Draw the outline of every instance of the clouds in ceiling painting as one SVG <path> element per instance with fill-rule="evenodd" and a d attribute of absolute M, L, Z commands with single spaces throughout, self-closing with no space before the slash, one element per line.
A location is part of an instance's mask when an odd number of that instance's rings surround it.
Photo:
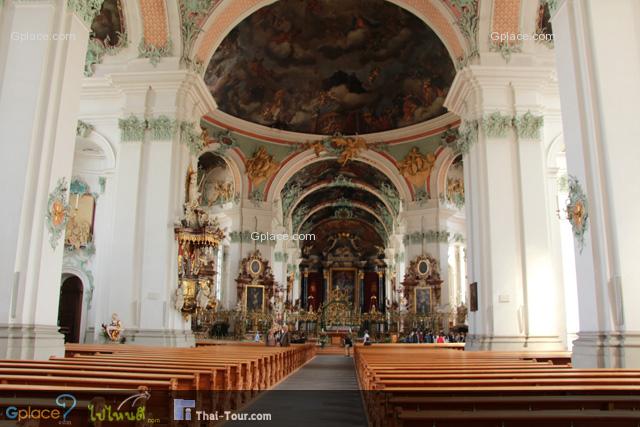
<path fill-rule="evenodd" d="M 220 109 L 228 114 L 256 123 L 285 130 L 322 134 L 350 134 L 379 132 L 410 125 L 431 119 L 444 113 L 443 102 L 455 74 L 454 66 L 445 47 L 435 33 L 418 18 L 394 4 L 381 0 L 281 0 L 258 11 L 241 22 L 223 41 L 208 66 L 205 79 Z"/>

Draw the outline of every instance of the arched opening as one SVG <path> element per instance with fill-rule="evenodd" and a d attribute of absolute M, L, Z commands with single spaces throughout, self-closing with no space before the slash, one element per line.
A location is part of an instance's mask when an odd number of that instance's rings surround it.
<path fill-rule="evenodd" d="M 60 333 L 64 334 L 66 343 L 80 343 L 83 292 L 83 284 L 81 279 L 76 276 L 72 275 L 63 279 L 60 291 L 58 318 L 58 324 Z"/>

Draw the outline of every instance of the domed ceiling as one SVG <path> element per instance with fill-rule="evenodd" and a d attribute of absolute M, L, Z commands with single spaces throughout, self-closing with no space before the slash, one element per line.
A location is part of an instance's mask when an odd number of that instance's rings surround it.
<path fill-rule="evenodd" d="M 281 0 L 258 11 L 241 22 L 224 40 L 213 56 L 206 71 L 205 80 L 220 110 L 236 117 L 270 127 L 299 132 L 330 135 L 337 133 L 350 134 L 380 132 L 419 123 L 444 114 L 443 103 L 455 74 L 454 66 L 445 47 L 435 33 L 418 18 L 394 4 L 381 0 Z"/>

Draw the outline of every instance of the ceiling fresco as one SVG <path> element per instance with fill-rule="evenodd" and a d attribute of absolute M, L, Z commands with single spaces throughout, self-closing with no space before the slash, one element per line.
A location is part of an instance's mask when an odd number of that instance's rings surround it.
<path fill-rule="evenodd" d="M 324 187 L 305 196 L 296 207 L 296 211 L 299 209 L 312 209 L 324 203 L 331 202 L 342 201 L 343 204 L 360 202 L 374 210 L 380 207 L 386 208 L 381 200 L 373 194 L 364 190 L 356 188 L 340 187 Z"/>
<path fill-rule="evenodd" d="M 258 124 L 291 131 L 330 135 L 337 133 L 350 134 L 378 132 L 403 127 L 431 119 L 444 113 L 443 103 L 455 74 L 454 66 L 445 47 L 435 33 L 418 18 L 398 6 L 383 0 L 281 0 L 258 11 L 241 22 L 223 41 L 213 56 L 207 68 L 205 80 L 217 103 L 219 109 L 229 114 Z"/>
<path fill-rule="evenodd" d="M 360 251 L 365 257 L 379 255 L 381 250 L 385 245 L 385 241 L 386 237 L 382 237 L 380 230 L 381 224 L 374 216 L 367 212 L 356 208 L 351 210 L 351 216 L 348 218 L 340 217 L 340 208 L 326 208 L 320 210 L 312 215 L 309 219 L 309 224 L 313 224 L 307 232 L 313 232 L 316 236 L 316 240 L 303 242 L 303 252 L 305 256 L 316 255 L 320 256 L 325 255 L 333 239 L 331 238 L 341 233 L 347 233 L 356 237 L 356 241 L 360 249 Z"/>
<path fill-rule="evenodd" d="M 399 197 L 397 190 L 389 178 L 381 172 L 373 167 L 361 161 L 351 161 L 342 166 L 333 159 L 329 159 L 313 163 L 306 166 L 297 172 L 291 177 L 282 191 L 283 194 L 293 186 L 298 186 L 303 189 L 322 181 L 330 182 L 345 178 L 354 182 L 363 182 L 374 188 L 380 189 L 383 187 L 387 187 Z"/>

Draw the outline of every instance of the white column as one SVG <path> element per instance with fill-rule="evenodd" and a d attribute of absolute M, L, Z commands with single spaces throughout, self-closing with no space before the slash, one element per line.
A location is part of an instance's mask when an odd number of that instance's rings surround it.
<path fill-rule="evenodd" d="M 636 0 L 621 0 L 611 2 L 565 0 L 559 3 L 553 19 L 563 121 L 568 173 L 577 178 L 587 196 L 589 218 L 584 247 L 575 251 L 578 288 L 580 330 L 573 348 L 573 364 L 579 367 L 640 367 L 640 311 L 636 308 L 640 297 L 640 264 L 637 260 L 637 238 L 640 234 L 640 190 L 632 177 L 640 160 L 640 146 L 635 142 L 640 134 L 640 122 L 637 118 L 636 100 L 640 97 L 640 37 L 637 28 L 640 6 Z"/>
<path fill-rule="evenodd" d="M 544 108 L 543 91 L 552 74 L 550 69 L 493 67 L 471 66 L 458 73 L 446 102 L 447 107 L 458 114 L 469 123 L 476 121 L 480 123 L 477 139 L 465 157 L 465 183 L 469 184 L 467 194 L 467 218 L 470 259 L 469 282 L 478 282 L 479 312 L 471 313 L 468 349 L 563 349 L 558 327 L 560 320 L 556 318 L 559 286 L 552 272 L 546 197 L 544 182 L 544 151 L 540 135 L 533 137 L 517 133 L 514 118 L 522 118 L 525 113 L 540 115 Z M 497 113 L 506 123 L 504 130 L 486 131 L 482 123 L 493 113 Z"/>
<path fill-rule="evenodd" d="M 72 168 L 80 88 L 89 31 L 88 24 L 76 14 L 66 9 L 67 2 L 40 1 L 36 2 L 6 1 L 3 7 L 0 26 L 0 126 L 3 142 L 0 146 L 0 182 L 4 183 L 0 246 L 0 357 L 23 358 L 48 358 L 51 354 L 63 354 L 63 336 L 57 332 L 57 316 L 63 249 L 63 235 L 53 249 L 45 223 L 49 194 L 61 179 L 65 179 L 68 187 Z M 81 15 L 90 22 L 92 16 L 83 10 Z"/>

